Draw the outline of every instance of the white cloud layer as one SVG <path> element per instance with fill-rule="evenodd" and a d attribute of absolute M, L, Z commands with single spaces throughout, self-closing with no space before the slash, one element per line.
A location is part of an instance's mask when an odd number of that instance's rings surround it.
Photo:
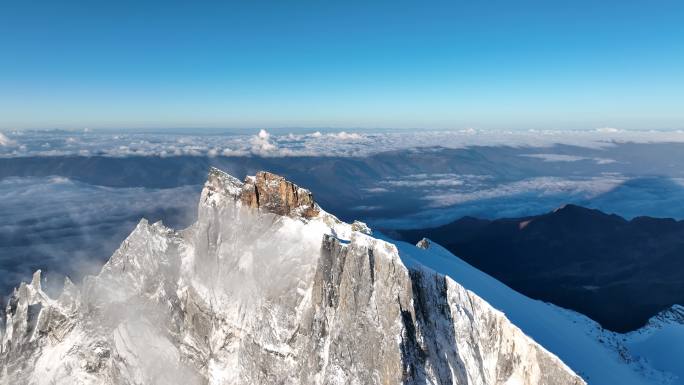
<path fill-rule="evenodd" d="M 14 145 L 14 141 L 11 140 L 5 135 L 1 132 L 0 133 L 0 146 L 7 146 Z"/>
<path fill-rule="evenodd" d="M 465 193 L 453 192 L 428 195 L 424 198 L 430 202 L 429 206 L 434 208 L 447 207 L 474 201 L 481 201 L 490 199 L 520 195 L 527 195 L 539 197 L 558 195 L 589 199 L 608 192 L 627 180 L 619 176 L 605 176 L 582 179 L 572 179 L 553 177 L 541 177 L 525 179 L 520 181 L 498 185 L 494 187 Z"/>
<path fill-rule="evenodd" d="M 481 175 L 458 174 L 448 173 L 434 173 L 432 174 L 414 174 L 399 178 L 391 178 L 380 181 L 379 184 L 386 187 L 391 188 L 403 187 L 404 188 L 431 189 L 461 187 L 461 186 L 471 188 L 490 178 L 489 176 Z M 372 189 L 367 189 L 368 192 L 372 192 Z"/>
<path fill-rule="evenodd" d="M 364 156 L 386 151 L 425 147 L 463 148 L 472 146 L 548 147 L 558 144 L 562 144 L 593 148 L 602 148 L 625 142 L 647 143 L 664 142 L 684 142 L 684 131 L 633 131 L 603 128 L 594 130 L 533 130 L 523 131 L 477 130 L 473 129 L 442 131 L 414 130 L 410 131 L 316 131 L 305 133 L 283 133 L 275 134 L 263 129 L 257 133 L 210 135 L 147 133 L 111 133 L 92 131 L 15 131 L 0 135 L 0 157 L 80 155 L 85 156 L 97 155 L 115 157 L 138 156 L 258 156 L 278 157 L 291 156 Z M 534 154 L 533 156 L 548 161 L 577 161 L 583 159 L 559 154 Z M 592 158 L 597 163 L 612 161 L 610 159 Z"/>
<path fill-rule="evenodd" d="M 607 158 L 591 157 L 578 156 L 574 155 L 560 154 L 549 154 L 542 153 L 538 154 L 526 154 L 520 155 L 527 157 L 540 159 L 546 162 L 573 162 L 582 161 L 586 160 L 593 161 L 597 164 L 606 164 L 615 163 L 616 160 Z"/>

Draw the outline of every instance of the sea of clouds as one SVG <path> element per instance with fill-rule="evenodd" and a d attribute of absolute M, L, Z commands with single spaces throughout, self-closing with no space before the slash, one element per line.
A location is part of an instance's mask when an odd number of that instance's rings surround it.
<path fill-rule="evenodd" d="M 223 133 L 218 132 L 201 134 L 125 132 L 119 133 L 85 130 L 56 130 L 24 131 L 16 130 L 0 132 L 0 157 L 55 156 L 106 156 L 115 157 L 138 156 L 248 156 L 277 157 L 300 156 L 339 156 L 354 157 L 372 155 L 380 152 L 425 147 L 465 148 L 471 146 L 547 147 L 557 144 L 597 148 L 628 142 L 641 143 L 672 142 L 684 142 L 684 131 L 641 131 L 602 128 L 593 130 L 478 130 L 474 129 L 452 130 L 399 130 L 316 131 L 291 133 L 279 128 L 277 134 L 266 130 Z M 573 161 L 577 158 L 559 158 L 553 154 L 531 154 L 549 161 Z M 598 158 L 597 162 L 611 161 Z"/>
<path fill-rule="evenodd" d="M 45 269 L 49 285 L 60 286 L 64 274 L 77 281 L 80 275 L 95 273 L 142 217 L 155 221 L 161 219 L 179 230 L 193 221 L 202 179 L 211 163 L 252 173 L 254 168 L 278 170 L 288 177 L 307 181 L 304 186 L 312 189 L 320 202 L 335 202 L 334 214 L 365 221 L 377 229 L 422 228 L 441 225 L 466 215 L 488 218 L 536 215 L 571 202 L 631 218 L 641 215 L 684 219 L 684 131 L 626 131 L 611 129 L 576 131 L 491 131 L 469 130 L 439 131 L 371 131 L 367 130 L 319 131 L 256 130 L 251 132 L 187 134 L 177 133 L 94 132 L 89 130 L 5 131 L 0 134 L 0 193 L 0 294 L 7 294 L 19 281 L 29 279 L 34 269 Z M 197 179 L 181 178 L 161 186 L 142 179 L 155 175 L 171 175 L 191 172 L 200 174 Z M 146 173 L 124 173 L 123 168 L 144 168 Z M 93 178 L 99 173 L 109 173 L 108 178 Z M 112 182 L 106 186 L 98 185 L 98 179 Z M 94 155 L 106 162 L 89 162 Z"/>
<path fill-rule="evenodd" d="M 471 181 L 464 183 L 426 185 L 421 181 L 410 177 L 400 181 L 392 180 L 391 184 L 409 187 L 407 194 L 413 193 L 421 196 L 424 203 L 423 210 L 400 216 L 378 218 L 373 221 L 374 226 L 389 229 L 410 229 L 436 227 L 465 216 L 491 219 L 502 218 L 515 218 L 542 214 L 569 203 L 597 209 L 629 219 L 641 216 L 648 216 L 684 220 L 684 179 L 655 176 L 643 177 L 636 177 L 619 174 L 608 174 L 603 176 L 587 177 L 558 177 L 550 176 L 527 178 L 518 181 L 506 182 L 488 178 L 474 180 L 469 176 L 462 176 L 462 180 Z M 359 210 L 371 210 L 375 208 L 363 207 Z M 383 193 L 369 189 L 371 193 Z"/>

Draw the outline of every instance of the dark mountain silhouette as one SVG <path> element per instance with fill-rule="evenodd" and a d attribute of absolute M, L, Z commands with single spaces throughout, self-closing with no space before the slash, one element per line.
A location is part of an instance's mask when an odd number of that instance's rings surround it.
<path fill-rule="evenodd" d="M 466 217 L 438 228 L 400 231 L 399 235 L 410 242 L 425 237 L 434 240 L 471 264 L 526 295 L 583 313 L 610 330 L 625 332 L 639 328 L 651 317 L 674 304 L 684 304 L 684 221 L 639 216 L 629 221 L 621 217 L 574 205 L 566 205 L 547 214 L 522 218 L 487 220 Z"/>

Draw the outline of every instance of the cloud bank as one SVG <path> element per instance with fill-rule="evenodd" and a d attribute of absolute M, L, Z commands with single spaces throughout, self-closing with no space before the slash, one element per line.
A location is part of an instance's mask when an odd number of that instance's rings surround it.
<path fill-rule="evenodd" d="M 593 130 L 535 130 L 523 131 L 477 130 L 473 129 L 442 131 L 416 130 L 408 131 L 347 131 L 331 132 L 315 131 L 308 133 L 285 133 L 275 134 L 263 129 L 255 133 L 194 135 L 155 133 L 110 133 L 90 131 L 14 131 L 0 136 L 0 157 L 53 156 L 69 155 L 123 157 L 130 156 L 251 156 L 274 157 L 301 156 L 343 156 L 348 157 L 373 155 L 380 152 L 425 147 L 463 148 L 478 146 L 549 147 L 558 144 L 595 148 L 602 148 L 625 142 L 647 143 L 684 142 L 684 131 L 631 131 L 604 128 Z M 548 161 L 577 161 L 582 159 L 568 157 L 561 154 L 532 155 Z M 596 158 L 595 162 L 609 162 L 612 160 Z"/>

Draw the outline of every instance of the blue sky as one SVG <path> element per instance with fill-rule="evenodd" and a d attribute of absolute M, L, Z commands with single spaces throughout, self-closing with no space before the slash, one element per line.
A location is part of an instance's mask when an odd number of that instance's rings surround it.
<path fill-rule="evenodd" d="M 683 129 L 684 123 L 684 2 L 678 1 L 342 1 L 246 1 L 236 2 L 182 1 L 0 1 L 0 129 L 29 128 L 299 127 L 534 128 L 592 128 L 608 126 L 630 129 Z"/>

